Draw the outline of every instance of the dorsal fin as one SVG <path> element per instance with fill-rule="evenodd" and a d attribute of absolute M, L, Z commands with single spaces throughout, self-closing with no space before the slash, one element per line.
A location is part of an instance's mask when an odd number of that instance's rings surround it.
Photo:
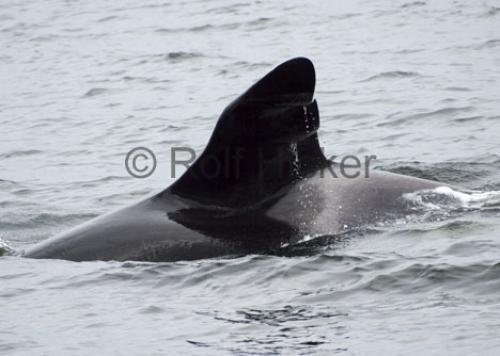
<path fill-rule="evenodd" d="M 280 65 L 265 76 L 229 105 L 224 110 L 204 151 L 185 173 L 166 191 L 205 204 L 217 205 L 223 207 L 242 207 L 255 205 L 274 195 L 294 180 L 299 179 L 326 162 L 318 144 L 316 132 L 319 126 L 319 115 L 316 102 L 313 98 L 315 83 L 315 72 L 312 62 L 305 58 L 295 58 Z"/>
<path fill-rule="evenodd" d="M 311 61 L 306 58 L 295 58 L 281 64 L 274 69 L 249 88 L 246 92 L 233 102 L 233 105 L 244 104 L 268 104 L 273 106 L 288 105 L 305 105 L 310 104 L 313 98 L 316 80 L 314 67 Z"/>

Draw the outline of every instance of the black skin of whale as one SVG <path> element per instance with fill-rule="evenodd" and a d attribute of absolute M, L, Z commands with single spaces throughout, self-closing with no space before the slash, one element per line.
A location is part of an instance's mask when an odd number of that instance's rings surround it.
<path fill-rule="evenodd" d="M 334 163 L 325 158 L 318 142 L 319 115 L 317 104 L 313 97 L 315 82 L 315 72 L 312 62 L 305 58 L 295 58 L 280 65 L 260 80 L 224 110 L 203 153 L 177 181 L 165 190 L 136 204 L 97 218 L 34 246 L 25 253 L 25 257 L 80 261 L 103 260 L 168 261 L 189 260 L 256 253 L 279 253 L 282 247 L 302 241 L 306 237 L 339 235 L 347 230 L 387 220 L 408 212 L 408 203 L 402 199 L 402 194 L 443 186 L 436 182 L 374 170 L 367 177 L 363 174 L 353 180 L 339 175 L 335 179 L 328 169 L 336 168 Z"/>

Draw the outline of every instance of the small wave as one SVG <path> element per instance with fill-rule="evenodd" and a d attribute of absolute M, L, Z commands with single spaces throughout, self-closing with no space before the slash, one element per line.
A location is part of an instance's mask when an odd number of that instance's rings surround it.
<path fill-rule="evenodd" d="M 401 4 L 401 8 L 410 8 L 423 6 L 427 5 L 427 3 L 423 1 L 413 1 L 415 2 L 406 3 L 402 5 Z"/>
<path fill-rule="evenodd" d="M 58 226 L 64 223 L 72 222 L 77 221 L 89 220 L 98 216 L 98 214 L 92 213 L 65 214 L 44 213 L 37 215 L 29 220 L 36 226 L 45 225 L 54 225 Z"/>
<path fill-rule="evenodd" d="M 438 229 L 448 231 L 457 231 L 472 230 L 477 229 L 477 228 L 482 226 L 480 222 L 475 221 L 461 220 L 456 220 L 454 221 L 448 222 L 440 226 Z"/>
<path fill-rule="evenodd" d="M 490 17 L 498 15 L 500 12 L 500 7 L 496 7 L 494 6 L 490 8 L 489 8 L 487 12 L 482 15 L 482 17 Z"/>
<path fill-rule="evenodd" d="M 332 119 L 336 121 L 339 120 L 358 120 L 373 117 L 374 115 L 375 114 L 367 113 L 347 113 L 345 114 L 340 114 L 332 116 Z"/>
<path fill-rule="evenodd" d="M 394 79 L 409 78 L 422 76 L 420 74 L 416 72 L 406 71 L 390 71 L 388 72 L 383 72 L 370 77 L 361 81 L 362 82 L 367 82 L 382 79 Z"/>
<path fill-rule="evenodd" d="M 444 283 L 451 287 L 470 287 L 470 283 L 474 281 L 487 280 L 495 281 L 498 285 L 498 274 L 495 276 L 491 276 L 491 270 L 498 272 L 498 264 L 491 265 L 487 264 L 456 265 L 447 263 L 431 264 L 415 263 L 397 271 L 384 274 L 379 273 L 358 287 L 374 291 L 386 292 L 388 290 L 399 290 L 403 293 L 420 291 L 443 287 Z"/>
<path fill-rule="evenodd" d="M 304 321 L 321 318 L 335 318 L 339 316 L 345 316 L 345 313 L 331 312 L 330 309 L 326 310 L 322 310 L 318 308 L 309 306 L 298 306 L 287 305 L 276 309 L 245 309 L 237 310 L 234 315 L 223 315 L 220 311 L 199 312 L 204 315 L 211 316 L 216 320 L 228 322 L 232 324 L 250 324 L 254 323 L 258 324 L 275 325 L 280 325 L 292 321 Z"/>
<path fill-rule="evenodd" d="M 121 79 L 128 82 L 131 81 L 133 81 L 147 83 L 166 83 L 171 81 L 167 79 L 157 79 L 152 77 L 132 76 L 125 76 Z"/>
<path fill-rule="evenodd" d="M 173 51 L 175 52 L 170 52 L 165 55 L 165 59 L 170 60 L 183 60 L 202 57 L 204 56 L 201 53 L 193 52 Z"/>
<path fill-rule="evenodd" d="M 497 168 L 500 168 L 500 155 L 492 153 L 486 153 L 480 155 L 474 156 L 468 159 L 468 161 L 473 162 L 480 164 L 499 165 Z"/>
<path fill-rule="evenodd" d="M 229 23 L 227 24 L 222 24 L 216 25 L 208 24 L 195 26 L 191 27 L 173 28 L 160 28 L 155 30 L 155 32 L 159 33 L 172 34 L 184 32 L 202 32 L 210 30 L 218 29 L 223 30 L 228 30 L 236 28 L 241 25 L 238 23 Z"/>
<path fill-rule="evenodd" d="M 9 184 L 16 184 L 16 182 L 9 180 L 4 179 L 0 179 L 0 184 L 4 184 L 2 183 Z"/>
<path fill-rule="evenodd" d="M 101 18 L 98 20 L 97 21 L 98 23 L 107 22 L 118 18 L 118 16 L 117 16 L 111 15 L 113 16 L 108 16 Z"/>
<path fill-rule="evenodd" d="M 255 25 L 263 23 L 266 23 L 273 20 L 273 18 L 263 17 L 253 20 L 250 21 L 245 24 L 247 25 Z"/>
<path fill-rule="evenodd" d="M 345 13 L 343 14 L 330 16 L 331 19 L 335 21 L 336 20 L 344 20 L 362 16 L 362 13 Z"/>
<path fill-rule="evenodd" d="M 477 121 L 484 118 L 482 117 L 484 116 L 471 116 L 467 117 L 463 117 L 454 119 L 455 122 L 463 123 L 466 122 Z"/>
<path fill-rule="evenodd" d="M 230 13 L 234 14 L 238 13 L 238 10 L 244 7 L 247 7 L 252 5 L 249 3 L 235 3 L 235 4 L 219 6 L 209 9 L 205 12 L 208 13 L 223 14 Z"/>
<path fill-rule="evenodd" d="M 38 36 L 34 37 L 29 40 L 31 42 L 48 42 L 59 38 L 59 36 L 51 34 L 47 35 Z"/>
<path fill-rule="evenodd" d="M 472 107 L 469 106 L 465 107 L 447 107 L 433 111 L 429 112 L 420 113 L 408 116 L 407 119 L 416 119 L 429 117 L 452 116 L 460 113 L 473 111 L 475 109 Z"/>
<path fill-rule="evenodd" d="M 256 69 L 264 68 L 268 67 L 273 64 L 266 62 L 255 62 L 241 61 L 237 61 L 235 62 L 230 64 L 230 66 L 232 66 L 235 68 Z M 229 98 L 232 96 L 227 96 L 219 98 L 219 100 L 224 100 Z M 226 71 L 227 73 L 227 68 Z"/>
<path fill-rule="evenodd" d="M 98 216 L 98 214 L 92 213 L 65 214 L 45 213 L 39 213 L 41 214 L 23 216 L 23 219 L 15 220 L 17 219 L 10 219 L 7 221 L 0 220 L 0 224 L 3 229 L 16 230 L 21 230 L 29 228 L 35 228 L 39 229 L 43 226 L 52 226 L 59 227 L 62 225 L 73 225 L 77 223 L 89 220 Z"/>
<path fill-rule="evenodd" d="M 468 162 L 452 161 L 454 162 L 441 162 L 433 164 L 428 164 L 416 161 L 414 162 L 396 162 L 389 165 L 375 167 L 378 169 L 404 175 L 409 175 L 414 177 L 436 181 L 445 182 L 448 184 L 460 184 L 477 182 L 478 179 L 494 176 L 499 164 L 490 160 L 484 162 L 475 157 Z"/>
<path fill-rule="evenodd" d="M 495 191 L 499 190 L 500 192 L 500 182 L 498 183 L 493 183 L 489 182 L 484 184 L 483 185 L 476 188 L 477 189 L 483 191 Z"/>
<path fill-rule="evenodd" d="M 399 54 L 412 54 L 422 52 L 425 50 L 423 49 L 404 49 L 400 50 L 396 50 L 392 53 Z"/>
<path fill-rule="evenodd" d="M 386 136 L 381 139 L 384 141 L 393 141 L 403 137 L 408 136 L 409 133 L 399 133 L 397 134 L 393 134 Z"/>
<path fill-rule="evenodd" d="M 499 246 L 492 241 L 484 240 L 471 240 L 467 241 L 462 241 L 454 243 L 447 248 L 444 252 L 444 254 L 459 257 L 471 257 L 476 256 L 480 254 L 486 254 L 490 255 L 499 252 Z M 466 228 L 471 227 L 471 230 L 477 228 L 477 223 L 470 222 L 470 226 L 466 226 Z"/>
<path fill-rule="evenodd" d="M 245 26 L 250 27 L 248 28 L 252 27 L 256 29 L 262 29 L 261 25 L 266 25 L 270 22 L 273 21 L 273 18 L 262 17 L 254 20 L 249 21 L 245 23 Z"/>
<path fill-rule="evenodd" d="M 187 30 L 190 32 L 199 32 L 204 31 L 210 29 L 212 29 L 214 26 L 210 24 L 204 24 L 206 25 L 201 25 L 192 27 Z"/>
<path fill-rule="evenodd" d="M 86 187 L 98 185 L 102 183 L 112 182 L 119 181 L 125 181 L 130 179 L 130 177 L 126 176 L 106 176 L 101 178 L 83 181 L 76 181 L 69 183 L 72 185 L 80 187 Z"/>
<path fill-rule="evenodd" d="M 458 114 L 470 112 L 475 110 L 475 108 L 470 106 L 465 107 L 447 107 L 433 111 L 427 112 L 418 113 L 402 117 L 397 118 L 394 120 L 382 122 L 376 125 L 379 127 L 391 126 L 400 125 L 410 121 L 416 120 L 420 120 L 426 118 L 439 118 L 441 117 L 446 118 L 453 117 Z M 397 117 L 401 114 L 399 113 L 388 115 L 387 118 L 392 119 L 393 117 Z"/>
<path fill-rule="evenodd" d="M 15 158 L 21 157 L 34 155 L 38 154 L 43 153 L 43 151 L 34 149 L 30 150 L 17 150 L 1 154 L 0 153 L 0 158 L 2 159 Z"/>
<path fill-rule="evenodd" d="M 500 39 L 493 39 L 485 42 L 476 46 L 475 49 L 482 49 L 495 48 L 499 46 L 500 46 Z"/>
<path fill-rule="evenodd" d="M 86 92 L 83 96 L 86 97 L 91 97 L 95 96 L 100 95 L 107 92 L 109 90 L 105 88 L 92 88 Z"/>
<path fill-rule="evenodd" d="M 451 87 L 447 87 L 444 89 L 450 91 L 467 92 L 472 91 L 472 89 L 464 87 L 460 87 L 452 86 Z"/>

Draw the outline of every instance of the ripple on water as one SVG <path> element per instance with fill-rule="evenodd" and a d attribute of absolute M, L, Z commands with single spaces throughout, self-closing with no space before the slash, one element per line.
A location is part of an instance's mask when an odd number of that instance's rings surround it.
<path fill-rule="evenodd" d="M 0 220 L 0 225 L 3 229 L 10 230 L 40 229 L 47 227 L 53 227 L 70 226 L 87 221 L 98 216 L 98 213 L 72 213 L 68 214 L 44 213 L 26 213 L 16 218 L 12 217 Z"/>
<path fill-rule="evenodd" d="M 498 16 L 496 15 L 500 14 L 500 7 L 497 7 L 493 6 L 489 8 L 487 12 L 485 12 L 483 16 L 485 17 L 489 17 Z"/>
<path fill-rule="evenodd" d="M 188 342 L 201 347 L 207 347 L 228 348 L 234 352 L 241 353 L 275 353 L 288 348 L 292 349 L 296 352 L 311 352 L 314 348 L 324 344 L 335 344 L 339 349 L 339 342 L 346 331 L 345 322 L 348 315 L 344 312 L 321 306 L 301 305 L 285 305 L 271 309 L 244 308 L 233 312 L 218 310 L 197 313 L 203 317 L 208 317 L 219 323 L 223 322 L 233 329 L 233 340 L 230 342 L 222 340 L 216 343 L 211 340 L 207 340 L 203 338 L 186 340 Z M 258 337 L 255 335 L 251 336 L 244 332 L 248 326 L 263 334 Z M 327 331 L 317 328 L 327 322 L 330 326 Z"/>
<path fill-rule="evenodd" d="M 475 49 L 480 50 L 485 49 L 496 48 L 500 46 L 500 39 L 493 39 L 484 42 L 480 44 L 475 46 Z"/>
<path fill-rule="evenodd" d="M 6 159 L 17 158 L 22 157 L 35 155 L 42 154 L 45 152 L 41 150 L 32 149 L 30 150 L 15 150 L 5 153 L 0 154 L 0 159 Z"/>
<path fill-rule="evenodd" d="M 408 8 L 412 8 L 419 7 L 427 5 L 428 4 L 424 1 L 415 1 L 413 2 L 406 3 L 402 5 L 401 4 L 401 8 L 405 8 L 404 9 Z"/>
<path fill-rule="evenodd" d="M 83 96 L 84 97 L 89 98 L 87 97 L 92 97 L 96 96 L 109 92 L 109 89 L 103 88 L 99 88 L 95 87 L 97 88 L 92 88 L 86 92 Z"/>
<path fill-rule="evenodd" d="M 422 75 L 416 72 L 406 71 L 389 71 L 387 72 L 383 72 L 372 76 L 368 78 L 361 81 L 362 82 L 368 82 L 377 80 L 392 79 L 412 78 L 419 77 Z"/>
<path fill-rule="evenodd" d="M 203 54 L 196 52 L 189 52 L 178 51 L 174 52 L 170 52 L 165 55 L 165 58 L 169 60 L 178 60 L 176 61 L 185 60 L 190 60 L 188 59 L 203 57 Z"/>
<path fill-rule="evenodd" d="M 393 127 L 393 128 L 406 123 L 412 123 L 416 122 L 421 123 L 423 119 L 453 118 L 458 115 L 465 113 L 471 112 L 476 110 L 476 108 L 471 106 L 464 107 L 446 107 L 441 109 L 425 112 L 408 115 L 401 117 L 401 113 L 397 113 L 386 116 L 390 121 L 384 121 L 376 125 L 379 127 Z"/>
<path fill-rule="evenodd" d="M 331 143 L 326 152 L 362 152 L 380 147 L 379 157 L 392 157 L 395 150 L 399 161 L 384 161 L 383 169 L 489 192 L 500 191 L 500 156 L 484 152 L 498 152 L 499 93 L 500 73 L 494 65 L 499 60 L 498 5 L 458 0 L 451 7 L 431 1 L 351 1 L 338 8 L 323 0 L 312 5 L 296 2 L 263 2 L 258 7 L 247 1 L 153 1 L 149 3 L 55 0 L 44 4 L 6 0 L 1 5 L 2 52 L 0 59 L 7 67 L 2 76 L 0 164 L 0 257 L 0 354 L 142 354 L 193 354 L 391 354 L 421 355 L 423 350 L 436 354 L 499 354 L 498 332 L 500 283 L 499 200 L 473 195 L 469 200 L 441 194 L 419 196 L 424 203 L 434 203 L 396 221 L 338 236 L 314 236 L 267 256 L 249 256 L 175 263 L 101 262 L 77 263 L 53 260 L 33 260 L 10 255 L 9 248 L 34 243 L 113 206 L 123 205 L 165 187 L 161 176 L 143 181 L 125 177 L 123 149 L 115 149 L 128 140 L 203 147 L 220 110 L 258 78 L 287 57 L 306 55 L 315 61 L 318 77 L 316 96 L 323 111 L 321 140 Z M 65 161 L 83 173 L 68 175 L 58 165 Z"/>
<path fill-rule="evenodd" d="M 482 162 L 478 159 L 477 160 L 471 159 L 471 161 L 461 162 L 460 161 L 432 163 L 418 162 L 396 162 L 374 168 L 399 174 L 413 176 L 419 178 L 432 180 L 449 184 L 462 184 L 470 182 L 476 182 L 480 179 L 485 179 L 489 177 L 494 177 L 498 171 L 498 163 Z"/>

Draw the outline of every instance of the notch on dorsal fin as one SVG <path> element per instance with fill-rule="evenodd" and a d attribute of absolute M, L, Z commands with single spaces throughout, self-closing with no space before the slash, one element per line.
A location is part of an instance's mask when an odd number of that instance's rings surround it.
<path fill-rule="evenodd" d="M 288 184 L 327 162 L 318 145 L 316 132 L 319 126 L 319 115 L 316 102 L 313 98 L 315 83 L 315 72 L 312 62 L 305 58 L 295 58 L 280 65 L 265 76 L 229 105 L 224 110 L 204 151 L 192 165 L 167 191 L 198 202 L 225 207 L 241 207 L 254 205 L 274 195 Z"/>

